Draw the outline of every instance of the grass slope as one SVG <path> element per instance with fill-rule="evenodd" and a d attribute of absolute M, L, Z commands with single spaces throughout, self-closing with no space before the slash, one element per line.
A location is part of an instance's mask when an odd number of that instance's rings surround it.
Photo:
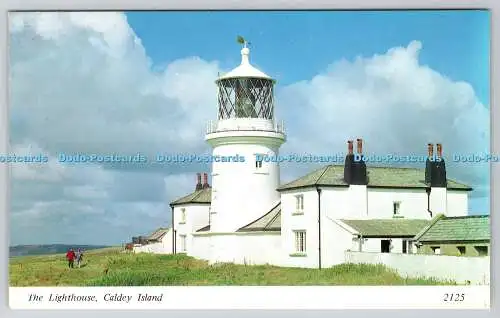
<path fill-rule="evenodd" d="M 182 255 L 168 255 L 132 254 L 122 253 L 120 248 L 107 248 L 87 252 L 83 268 L 68 269 L 64 254 L 37 256 L 30 256 L 11 258 L 9 266 L 9 276 L 10 286 L 154 286 L 185 285 L 194 286 L 227 285 L 410 285 L 451 285 L 455 282 L 444 282 L 426 278 L 404 278 L 382 265 L 344 264 L 322 270 L 278 267 L 265 265 L 261 266 L 249 266 L 229 264 L 208 265 L 206 262 Z"/>

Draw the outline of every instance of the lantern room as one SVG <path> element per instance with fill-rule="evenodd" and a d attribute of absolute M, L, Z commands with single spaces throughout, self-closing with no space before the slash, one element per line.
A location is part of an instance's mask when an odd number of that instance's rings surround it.
<path fill-rule="evenodd" d="M 256 118 L 273 120 L 274 116 L 274 95 L 273 90 L 275 81 L 269 76 L 252 66 L 249 61 L 250 50 L 247 46 L 246 40 L 241 51 L 241 64 L 230 72 L 218 78 L 216 82 L 218 90 L 218 120 L 233 118 Z"/>

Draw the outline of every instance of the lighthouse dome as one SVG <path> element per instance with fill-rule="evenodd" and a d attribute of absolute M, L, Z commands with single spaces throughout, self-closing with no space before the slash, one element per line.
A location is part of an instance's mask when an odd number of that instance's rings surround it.
<path fill-rule="evenodd" d="M 235 78 L 256 78 L 272 80 L 272 78 L 263 72 L 259 70 L 250 64 L 249 59 L 250 49 L 245 46 L 241 51 L 242 60 L 240 65 L 229 72 L 219 77 L 218 80 L 221 80 Z"/>

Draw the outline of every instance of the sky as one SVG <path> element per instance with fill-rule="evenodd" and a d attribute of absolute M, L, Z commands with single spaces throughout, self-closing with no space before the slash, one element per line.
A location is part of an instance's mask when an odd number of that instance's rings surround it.
<path fill-rule="evenodd" d="M 490 21 L 487 11 L 255 12 L 105 12 L 10 13 L 10 132 L 11 152 L 17 154 L 47 154 L 50 162 L 42 164 L 12 164 L 10 244 L 121 244 L 171 222 L 169 202 L 194 190 L 197 172 L 209 172 L 209 165 L 116 165 L 59 163 L 58 153 L 136 154 L 179 153 L 209 154 L 210 150 L 204 139 L 206 124 L 217 117 L 217 96 L 214 82 L 219 72 L 226 72 L 239 65 L 241 46 L 236 43 L 236 35 L 242 35 L 251 42 L 250 63 L 276 79 L 276 118 L 285 122 L 288 140 L 281 148 L 281 154 L 297 153 L 332 154 L 345 152 L 347 139 L 363 138 L 367 153 L 426 154 L 427 142 L 442 142 L 449 178 L 469 184 L 474 188 L 469 198 L 470 214 L 489 214 L 489 168 L 487 164 L 452 162 L 452 154 L 488 153 L 490 144 L 489 81 Z M 312 164 L 284 164 L 281 169 L 282 182 L 291 181 L 320 166 Z"/>

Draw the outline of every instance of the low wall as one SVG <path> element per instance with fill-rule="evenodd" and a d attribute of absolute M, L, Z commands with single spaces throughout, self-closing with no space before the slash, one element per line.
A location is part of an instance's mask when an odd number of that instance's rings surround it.
<path fill-rule="evenodd" d="M 210 256 L 211 237 L 206 235 L 194 234 L 193 234 L 191 243 L 191 247 L 192 248 L 187 251 L 187 255 L 198 259 L 205 260 L 209 260 Z"/>
<path fill-rule="evenodd" d="M 277 264 L 281 245 L 281 241 L 279 233 L 267 232 L 250 232 L 246 233 L 221 233 L 199 234 L 193 234 L 192 250 L 188 251 L 188 255 L 201 259 L 207 260 L 211 263 L 222 262 L 228 262 L 238 264 L 254 265 Z"/>
<path fill-rule="evenodd" d="M 468 281 L 472 284 L 477 285 L 490 285 L 490 257 L 470 257 L 456 256 L 434 255 L 412 254 L 378 253 L 357 252 L 345 251 L 345 263 L 352 263 L 383 264 L 395 270 L 402 276 L 417 277 L 432 277 L 442 280 L 452 280 L 462 285 Z"/>
<path fill-rule="evenodd" d="M 136 253 L 143 253 L 164 254 L 171 254 L 172 252 L 172 245 L 163 243 L 159 242 L 161 243 L 156 243 L 138 246 L 134 246 L 133 251 Z"/>

